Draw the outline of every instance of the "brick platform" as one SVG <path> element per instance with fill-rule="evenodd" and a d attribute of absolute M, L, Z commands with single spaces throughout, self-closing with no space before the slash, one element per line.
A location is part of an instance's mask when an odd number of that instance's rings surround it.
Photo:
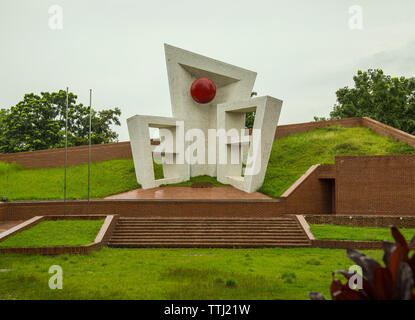
<path fill-rule="evenodd" d="M 105 199 L 178 199 L 210 199 L 214 200 L 225 199 L 273 199 L 265 195 L 257 192 L 253 193 L 247 193 L 230 186 L 224 186 L 222 187 L 203 188 L 181 187 L 160 187 L 148 189 L 138 189 L 127 192 L 106 197 Z"/>

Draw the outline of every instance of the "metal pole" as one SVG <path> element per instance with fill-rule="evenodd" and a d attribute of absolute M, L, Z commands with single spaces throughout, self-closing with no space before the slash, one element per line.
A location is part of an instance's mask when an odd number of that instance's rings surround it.
<path fill-rule="evenodd" d="M 64 215 L 66 215 L 66 202 L 67 182 L 67 158 L 68 138 L 68 97 L 69 89 L 67 86 L 66 91 L 66 101 L 65 120 L 65 153 L 64 172 Z"/>
<path fill-rule="evenodd" d="M 87 212 L 89 215 L 90 211 L 90 177 L 91 157 L 91 137 L 92 117 L 92 89 L 90 89 L 90 95 L 89 114 L 89 138 L 88 157 L 88 203 Z"/>

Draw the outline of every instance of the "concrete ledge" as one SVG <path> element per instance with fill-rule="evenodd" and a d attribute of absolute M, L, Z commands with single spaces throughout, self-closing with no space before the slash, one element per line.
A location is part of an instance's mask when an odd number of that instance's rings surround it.
<path fill-rule="evenodd" d="M 35 225 L 44 220 L 44 216 L 36 216 L 32 218 L 7 230 L 2 233 L 0 233 L 0 242 L 3 241 L 13 235 L 28 229 Z"/>
<path fill-rule="evenodd" d="M 300 187 L 302 183 L 308 179 L 320 166 L 320 164 L 315 164 L 317 165 L 313 165 L 298 179 L 282 194 L 280 198 L 287 198 L 292 194 Z"/>
<path fill-rule="evenodd" d="M 318 239 L 315 239 L 315 237 L 312 233 L 308 222 L 313 219 L 308 216 L 296 215 L 297 219 L 307 235 L 307 236 L 311 242 L 311 246 L 315 248 L 341 249 L 362 249 L 360 250 L 369 249 L 382 249 L 382 241 L 366 241 L 344 240 Z M 317 219 L 323 217 L 329 218 L 334 216 L 312 216 L 317 218 L 315 220 L 321 221 L 325 219 Z M 381 218 L 391 218 L 389 217 L 378 217 Z M 368 218 L 366 217 L 360 217 L 363 218 Z M 415 216 L 414 219 L 415 222 Z M 341 220 L 338 221 L 341 222 Z"/>
<path fill-rule="evenodd" d="M 379 135 L 393 139 L 397 141 L 403 142 L 415 148 L 415 136 L 385 124 L 367 117 L 362 117 L 362 125 L 371 129 Z"/>
<path fill-rule="evenodd" d="M 110 237 L 117 222 L 118 216 L 114 215 L 102 216 L 104 215 L 90 215 L 86 216 L 82 215 L 75 215 L 71 216 L 43 216 L 35 217 L 7 231 L 0 234 L 0 242 L 14 234 L 25 230 L 42 221 L 49 220 L 77 220 L 81 219 L 86 220 L 96 220 L 106 218 L 98 233 L 93 243 L 77 246 L 56 246 L 34 247 L 0 247 L 0 254 L 3 253 L 29 254 L 31 255 L 35 254 L 46 255 L 73 254 L 87 254 L 92 251 L 97 250 L 108 243 Z"/>
<path fill-rule="evenodd" d="M 315 238 L 311 231 L 311 229 L 309 225 L 305 219 L 304 216 L 300 215 L 296 215 L 296 217 L 302 228 L 306 234 L 309 240 L 315 240 Z"/>

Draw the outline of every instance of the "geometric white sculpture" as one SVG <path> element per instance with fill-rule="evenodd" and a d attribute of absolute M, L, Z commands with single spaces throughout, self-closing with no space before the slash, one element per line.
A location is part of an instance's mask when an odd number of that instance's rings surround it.
<path fill-rule="evenodd" d="M 127 120 L 137 180 L 145 190 L 159 185 L 185 181 L 194 176 L 207 175 L 217 177 L 219 181 L 229 184 L 247 192 L 254 192 L 262 185 L 281 109 L 282 101 L 271 97 L 250 98 L 256 76 L 254 72 L 165 44 L 165 53 L 173 117 L 134 116 Z M 167 138 L 155 149 L 167 161 L 163 165 L 164 179 L 155 180 L 154 176 L 152 150 L 149 133 L 149 127 L 160 128 L 160 135 Z M 197 103 L 190 94 L 190 88 L 193 82 L 200 78 L 209 78 L 216 87 L 216 94 L 210 102 L 203 104 Z M 241 135 L 230 141 L 226 138 L 227 130 L 244 132 L 245 113 L 256 110 L 252 144 Z M 233 156 L 243 150 L 245 144 L 250 150 L 250 160 L 244 177 L 241 176 L 242 160 L 240 156 L 238 163 L 232 163 Z M 221 150 L 231 157 L 223 162 Z M 198 158 L 196 162 L 188 161 L 192 156 Z M 197 142 L 198 148 L 192 149 Z"/>
<path fill-rule="evenodd" d="M 180 161 L 176 161 L 177 154 L 175 146 L 176 137 L 180 129 L 176 127 L 177 119 L 167 117 L 145 116 L 137 115 L 127 119 L 127 122 L 137 180 L 141 184 L 143 189 L 153 188 L 163 184 L 176 183 L 189 180 L 189 167 L 187 163 Z M 164 178 L 156 180 L 154 176 L 153 151 L 150 141 L 149 128 L 159 128 L 161 134 L 167 135 L 166 131 L 170 132 L 172 138 L 172 143 L 164 144 L 167 148 L 159 155 L 173 158 L 172 163 L 163 165 Z"/>
<path fill-rule="evenodd" d="M 252 133 L 252 139 L 257 141 L 246 142 L 250 140 L 245 138 L 240 136 L 235 139 L 230 138 L 218 140 L 218 149 L 222 148 L 226 149 L 227 156 L 224 162 L 218 161 L 217 168 L 217 180 L 222 183 L 230 184 L 246 192 L 253 192 L 260 188 L 263 182 L 272 147 L 279 118 L 282 106 L 282 101 L 268 96 L 243 101 L 233 102 L 218 105 L 217 115 L 218 123 L 218 129 L 231 130 L 235 128 L 239 130 L 245 128 L 245 116 L 246 112 L 256 112 Z M 232 164 L 232 152 L 236 152 L 237 155 L 243 155 L 243 145 L 249 145 L 248 157 L 243 177 L 242 175 L 242 160 Z"/>
<path fill-rule="evenodd" d="M 173 117 L 184 120 L 184 126 L 185 132 L 193 128 L 197 128 L 203 131 L 205 137 L 208 137 L 208 129 L 216 129 L 217 125 L 217 104 L 238 100 L 245 100 L 250 98 L 256 77 L 256 73 L 248 70 L 244 69 L 197 54 L 165 44 L 165 53 Z M 190 87 L 194 80 L 204 77 L 211 79 L 216 84 L 216 96 L 209 104 L 199 104 L 194 101 L 190 94 Z M 208 153 L 206 152 L 205 164 L 200 165 L 198 164 L 190 165 L 190 177 L 203 175 L 216 176 L 216 164 L 208 165 Z M 208 149 L 207 138 L 205 148 Z M 189 143 L 185 143 L 186 148 Z"/>

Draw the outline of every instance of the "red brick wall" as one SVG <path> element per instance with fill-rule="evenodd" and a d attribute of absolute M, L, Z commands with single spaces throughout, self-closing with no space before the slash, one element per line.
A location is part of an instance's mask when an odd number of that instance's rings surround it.
<path fill-rule="evenodd" d="M 377 227 L 388 227 L 394 225 L 399 228 L 415 228 L 415 217 L 413 216 L 410 217 L 406 216 L 401 217 L 393 216 L 353 216 L 331 215 L 305 215 L 304 217 L 308 223 L 313 224 L 330 224 L 339 225 L 354 226 Z"/>
<path fill-rule="evenodd" d="M 36 151 L 32 152 L 25 152 L 9 154 L 0 154 L 0 161 L 10 162 L 16 162 L 23 166 L 23 167 L 35 169 L 40 168 L 46 168 L 63 167 L 65 158 L 65 149 L 61 148 L 60 149 Z M 131 150 L 129 142 L 123 142 L 117 143 L 95 145 L 91 146 L 91 158 L 92 162 L 96 162 L 114 159 L 124 159 L 132 158 Z M 88 162 L 88 146 L 81 146 L 68 148 L 68 166 L 83 164 Z"/>
<path fill-rule="evenodd" d="M 10 220 L 5 218 L 7 215 L 7 204 L 5 203 L 1 203 L 0 201 L 0 220 Z"/>
<path fill-rule="evenodd" d="M 278 126 L 276 132 L 275 139 L 281 138 L 294 134 L 313 130 L 324 127 L 336 125 L 346 127 L 366 126 L 372 129 L 379 134 L 396 140 L 405 142 L 414 147 L 415 147 L 415 136 L 413 136 L 369 118 L 349 118 L 345 119 L 304 123 Z M 0 154 L 0 161 L 11 162 L 16 162 L 27 168 L 45 168 L 62 167 L 64 164 L 64 149 L 56 149 L 52 150 L 46 150 L 31 152 L 26 152 L 11 154 Z M 92 162 L 96 162 L 114 159 L 127 159 L 132 158 L 131 148 L 129 142 L 114 143 L 99 145 L 93 145 L 91 150 Z M 88 146 L 82 146 L 80 147 L 73 147 L 68 149 L 68 165 L 77 165 L 87 163 L 88 159 Z M 151 143 L 155 144 L 155 140 Z"/>
<path fill-rule="evenodd" d="M 349 215 L 379 215 L 383 214 L 392 215 L 415 215 L 415 155 L 397 155 L 395 156 L 364 156 L 336 157 L 335 168 L 336 166 L 336 213 Z"/>
<path fill-rule="evenodd" d="M 284 213 L 289 214 L 308 214 L 312 213 L 321 214 L 328 214 L 332 212 L 332 197 L 330 191 L 330 186 L 329 181 L 325 180 L 319 179 L 319 165 L 313 166 L 299 179 L 280 197 L 284 207 Z"/>
<path fill-rule="evenodd" d="M 387 125 L 380 122 L 367 117 L 363 117 L 362 120 L 362 125 L 366 127 L 370 128 L 379 135 L 393 139 L 397 141 L 403 142 L 415 148 L 415 136 Z"/>
<path fill-rule="evenodd" d="M 98 214 L 102 215 L 113 214 L 118 214 L 121 216 L 144 217 L 253 217 L 257 218 L 264 217 L 271 217 L 283 214 L 283 207 L 278 200 L 168 200 L 98 200 L 91 201 L 90 214 Z M 64 215 L 64 210 L 63 201 L 37 201 L 31 202 L 10 202 L 5 204 L 6 208 L 2 215 L 0 213 L 0 220 L 24 220 L 39 215 L 45 216 L 54 215 Z M 67 201 L 66 215 L 78 215 L 87 214 L 87 201 Z"/>
<path fill-rule="evenodd" d="M 329 214 L 365 216 L 369 215 L 415 216 L 415 155 L 398 155 L 396 156 L 369 156 L 337 157 L 335 165 L 331 166 L 313 166 L 291 187 L 283 194 L 279 200 L 140 200 L 103 200 L 91 202 L 91 214 L 119 214 L 124 216 L 207 217 L 270 217 L 285 214 Z M 38 215 L 52 215 L 63 214 L 63 201 L 39 201 L 37 202 L 15 202 L 0 204 L 0 220 L 18 220 L 25 219 Z M 87 214 L 87 201 L 68 201 L 67 208 L 67 214 Z M 335 179 L 335 188 L 332 186 Z"/>

